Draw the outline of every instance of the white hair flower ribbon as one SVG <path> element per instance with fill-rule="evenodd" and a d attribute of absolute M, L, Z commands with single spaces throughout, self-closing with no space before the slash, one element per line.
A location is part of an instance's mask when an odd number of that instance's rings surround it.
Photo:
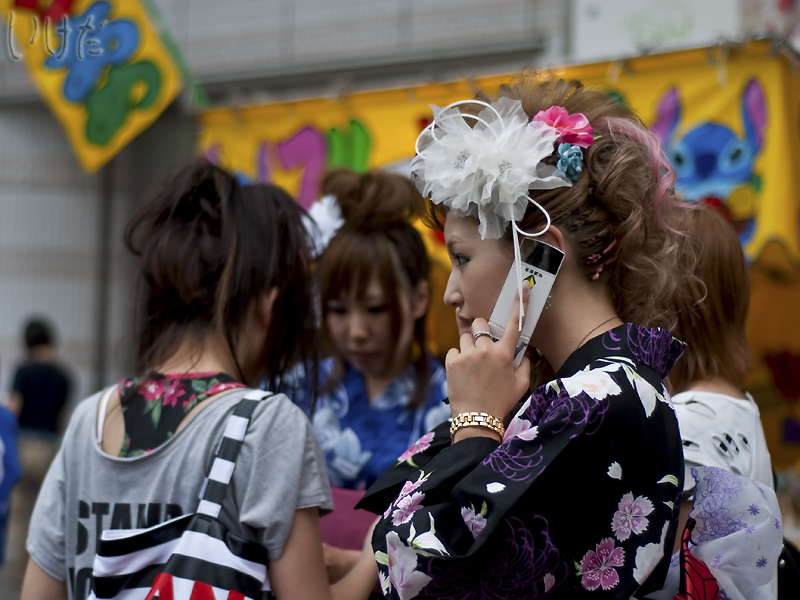
<path fill-rule="evenodd" d="M 304 225 L 313 243 L 315 257 L 319 257 L 327 247 L 334 236 L 344 224 L 340 208 L 334 196 L 327 195 L 311 205 L 307 214 L 303 218 Z"/>
<path fill-rule="evenodd" d="M 542 160 L 554 154 L 554 144 L 565 132 L 543 120 L 529 120 L 519 100 L 501 98 L 493 104 L 472 100 L 459 101 L 442 108 L 431 105 L 434 119 L 417 138 L 416 155 L 411 164 L 411 170 L 420 193 L 435 203 L 478 219 L 481 239 L 499 239 L 511 224 L 519 286 L 520 317 L 519 328 L 521 332 L 524 309 L 522 299 L 522 275 L 518 235 L 534 238 L 543 234 L 550 227 L 550 217 L 546 210 L 527 194 L 531 189 L 549 189 L 573 185 L 567 175 L 553 166 L 544 164 Z M 516 223 L 524 217 L 529 202 L 543 212 L 546 222 L 541 231 L 534 233 L 523 232 Z M 485 107 L 477 116 L 460 112 L 457 107 L 467 103 Z M 467 120 L 474 121 L 472 128 Z"/>

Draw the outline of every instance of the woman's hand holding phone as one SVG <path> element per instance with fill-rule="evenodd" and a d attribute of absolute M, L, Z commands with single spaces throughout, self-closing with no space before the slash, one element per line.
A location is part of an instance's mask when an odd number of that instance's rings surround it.
<path fill-rule="evenodd" d="M 472 321 L 471 332 L 460 336 L 460 350 L 454 348 L 449 351 L 445 360 L 449 401 L 453 416 L 466 412 L 485 412 L 502 420 L 529 389 L 530 361 L 524 357 L 518 368 L 514 369 L 514 354 L 520 335 L 518 325 L 520 303 L 517 295 L 502 337 L 496 343 L 487 335 L 473 337 L 477 332 L 489 332 L 487 321 L 479 318 Z M 476 436 L 500 438 L 499 434 L 486 427 L 464 427 L 455 433 L 454 441 Z M 527 304 L 528 290 L 523 289 L 523 302 Z"/>

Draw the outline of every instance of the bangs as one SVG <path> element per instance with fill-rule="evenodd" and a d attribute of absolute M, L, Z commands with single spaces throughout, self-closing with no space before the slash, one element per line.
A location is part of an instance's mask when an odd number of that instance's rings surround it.
<path fill-rule="evenodd" d="M 396 289 L 396 261 L 387 241 L 377 235 L 337 235 L 326 249 L 322 257 L 320 274 L 321 294 L 324 309 L 326 303 L 331 300 L 336 300 L 349 296 L 354 289 L 356 300 L 364 300 L 373 275 L 377 275 L 388 301 Z"/>

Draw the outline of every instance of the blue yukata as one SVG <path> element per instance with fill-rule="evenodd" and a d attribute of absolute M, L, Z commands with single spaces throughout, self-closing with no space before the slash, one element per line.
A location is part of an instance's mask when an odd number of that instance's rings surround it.
<path fill-rule="evenodd" d="M 4 406 L 0 406 L 0 564 L 4 563 L 5 553 L 6 527 L 8 520 L 11 491 L 21 475 L 21 469 L 17 449 L 17 435 L 18 429 L 16 416 Z"/>
<path fill-rule="evenodd" d="M 358 371 L 348 366 L 340 382 L 332 389 L 319 395 L 312 420 L 314 430 L 325 453 L 331 485 L 340 488 L 364 490 L 396 462 L 400 456 L 426 433 L 451 416 L 450 407 L 441 401 L 447 396 L 445 369 L 431 355 L 430 360 L 432 375 L 429 383 L 426 401 L 416 408 L 407 407 L 414 393 L 415 371 L 411 365 L 391 382 L 384 392 L 370 402 L 364 379 Z M 307 412 L 311 404 L 303 372 L 297 372 L 284 379 L 279 389 Z M 334 359 L 326 359 L 320 363 L 320 389 L 324 390 L 326 382 L 334 370 Z"/>

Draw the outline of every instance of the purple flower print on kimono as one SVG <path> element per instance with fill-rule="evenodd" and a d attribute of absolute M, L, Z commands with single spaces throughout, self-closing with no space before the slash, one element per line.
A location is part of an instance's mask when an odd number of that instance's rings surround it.
<path fill-rule="evenodd" d="M 650 514 L 654 509 L 652 502 L 647 498 L 643 496 L 634 497 L 633 493 L 626 493 L 619 502 L 618 509 L 615 513 L 612 520 L 612 529 L 616 537 L 620 541 L 624 541 L 628 539 L 632 533 L 639 535 L 646 530 L 648 526 L 648 519 L 645 517 Z"/>
<path fill-rule="evenodd" d="M 488 509 L 486 502 L 484 501 L 480 512 L 476 512 L 471 504 L 469 508 L 463 507 L 461 509 L 461 514 L 464 521 L 474 538 L 477 538 L 485 528 L 486 522 L 485 516 Z"/>
<path fill-rule="evenodd" d="M 610 374 L 619 370 L 622 365 L 615 363 L 602 367 L 589 370 L 580 371 L 571 377 L 562 379 L 561 381 L 567 393 L 570 397 L 574 397 L 578 396 L 582 393 L 586 393 L 588 396 L 597 401 L 605 399 L 609 395 L 619 395 L 623 391 Z"/>
<path fill-rule="evenodd" d="M 596 551 L 588 551 L 580 563 L 579 572 L 582 576 L 582 585 L 588 590 L 595 590 L 601 586 L 605 591 L 614 587 L 619 583 L 619 576 L 615 568 L 624 566 L 624 550 L 620 547 L 616 547 L 614 538 L 606 538 L 596 545 Z"/>

